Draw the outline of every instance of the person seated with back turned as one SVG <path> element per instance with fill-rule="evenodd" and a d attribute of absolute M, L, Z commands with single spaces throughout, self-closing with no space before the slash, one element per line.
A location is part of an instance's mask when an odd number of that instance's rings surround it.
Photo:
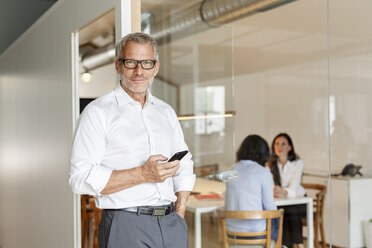
<path fill-rule="evenodd" d="M 284 133 L 279 133 L 274 139 L 272 143 L 272 151 L 269 163 L 269 166 L 273 176 L 275 184 L 274 191 L 274 196 L 278 198 L 288 197 L 305 196 L 305 191 L 301 184 L 301 180 L 303 168 L 303 162 L 295 152 L 294 146 L 292 140 L 288 134 Z M 282 207 L 284 209 L 283 228 L 283 246 L 298 248 L 303 248 L 302 223 L 301 219 L 306 217 L 306 206 L 303 204 L 299 205 L 294 205 Z"/>
<path fill-rule="evenodd" d="M 226 204 L 225 208 L 228 210 L 249 211 L 276 210 L 277 208 L 274 202 L 273 192 L 274 186 L 272 175 L 265 167 L 265 163 L 268 161 L 270 153 L 268 144 L 263 138 L 257 135 L 250 135 L 245 138 L 237 152 L 237 162 L 234 166 L 234 168 L 237 172 L 238 176 L 237 180 L 233 181 L 227 182 L 226 197 Z M 258 232 L 266 229 L 266 220 L 238 220 L 226 219 L 226 228 L 231 231 L 242 232 Z M 272 227 L 271 238 L 272 238 L 271 247 L 274 245 L 278 235 L 279 222 L 276 218 L 272 223 Z M 245 246 L 233 246 L 236 247 L 247 247 Z"/>

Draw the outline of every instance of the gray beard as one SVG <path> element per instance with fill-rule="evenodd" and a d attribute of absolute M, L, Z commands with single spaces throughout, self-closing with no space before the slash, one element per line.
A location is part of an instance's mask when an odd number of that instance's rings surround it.
<path fill-rule="evenodd" d="M 141 93 L 146 92 L 149 87 L 148 87 L 143 90 L 137 90 L 132 88 L 126 81 L 122 73 L 120 73 L 120 80 L 123 86 L 129 90 L 134 93 Z M 154 78 L 155 77 L 153 77 L 150 82 L 150 86 L 152 85 Z"/>

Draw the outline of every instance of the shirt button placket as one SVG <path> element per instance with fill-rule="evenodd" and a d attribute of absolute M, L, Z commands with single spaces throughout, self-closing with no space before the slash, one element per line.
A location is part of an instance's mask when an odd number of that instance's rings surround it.
<path fill-rule="evenodd" d="M 156 154 L 156 149 L 155 144 L 153 138 L 151 126 L 146 116 L 145 110 L 143 108 L 142 113 L 142 117 L 146 131 L 147 133 L 150 146 L 150 154 L 152 155 Z"/>
<path fill-rule="evenodd" d="M 142 117 L 146 131 L 147 132 L 150 146 L 150 151 L 152 156 L 153 155 L 157 154 L 154 140 L 153 139 L 152 130 L 148 120 L 146 116 L 146 110 L 144 109 L 142 109 Z M 159 199 L 159 202 L 162 198 L 161 187 L 161 183 L 156 183 L 157 193 L 157 195 Z"/>

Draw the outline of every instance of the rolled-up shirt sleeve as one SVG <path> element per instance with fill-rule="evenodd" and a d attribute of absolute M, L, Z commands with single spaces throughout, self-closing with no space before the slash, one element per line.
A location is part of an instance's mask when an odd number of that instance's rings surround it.
<path fill-rule="evenodd" d="M 112 169 L 105 167 L 101 165 L 102 158 L 105 151 L 106 141 L 104 133 L 106 123 L 104 116 L 104 112 L 95 106 L 88 105 L 80 117 L 75 134 L 71 156 L 70 176 L 69 183 L 74 193 L 79 194 L 100 195 L 100 193 L 106 185 L 112 173 Z"/>
<path fill-rule="evenodd" d="M 190 152 L 180 161 L 180 167 L 173 178 L 174 188 L 174 192 L 185 191 L 192 191 L 195 183 L 195 175 L 193 172 L 193 166 L 194 164 L 192 160 L 192 156 Z M 178 151 L 188 150 L 187 144 L 185 142 L 183 132 L 180 124 L 174 111 L 172 110 L 170 117 L 173 124 L 174 132 L 174 152 L 180 152 Z"/>

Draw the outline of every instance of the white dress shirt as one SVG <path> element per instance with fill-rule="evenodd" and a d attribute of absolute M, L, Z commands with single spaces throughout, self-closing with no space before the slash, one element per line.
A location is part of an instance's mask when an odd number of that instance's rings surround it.
<path fill-rule="evenodd" d="M 303 161 L 300 159 L 292 161 L 288 160 L 286 164 L 285 164 L 283 169 L 283 167 L 278 160 L 277 164 L 279 171 L 281 180 L 281 184 L 282 188 L 286 190 L 288 193 L 287 197 L 303 196 L 305 195 L 305 191 L 303 187 L 301 185 L 301 181 L 303 169 Z"/>
<path fill-rule="evenodd" d="M 169 158 L 177 151 L 188 150 L 180 124 L 174 111 L 168 104 L 153 96 L 148 90 L 144 107 L 138 102 L 132 99 L 123 89 L 119 83 L 115 89 L 90 103 L 84 110 L 79 120 L 75 135 L 71 157 L 70 178 L 69 182 L 75 194 L 87 194 L 96 196 L 96 204 L 98 208 L 107 209 L 115 209 L 136 206 L 157 205 L 165 205 L 177 200 L 175 192 L 192 190 L 195 182 L 195 176 L 193 172 L 193 163 L 190 152 L 180 161 L 180 167 L 173 178 L 169 178 L 161 183 L 143 183 L 115 193 L 104 195 L 100 194 L 110 178 L 112 171 L 132 168 L 142 166 L 151 155 L 160 154 Z"/>

